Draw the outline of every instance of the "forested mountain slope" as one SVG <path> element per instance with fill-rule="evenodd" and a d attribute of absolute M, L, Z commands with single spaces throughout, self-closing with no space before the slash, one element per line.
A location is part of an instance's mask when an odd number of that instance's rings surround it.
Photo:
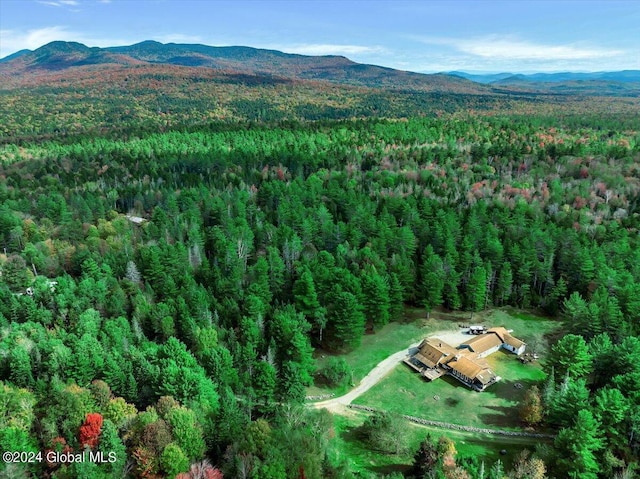
<path fill-rule="evenodd" d="M 0 74 L 6 85 L 21 85 L 30 78 L 46 76 L 52 73 L 90 65 L 101 70 L 117 64 L 124 65 L 157 65 L 190 67 L 270 77 L 304 80 L 322 80 L 337 84 L 373 87 L 387 87 L 425 91 L 443 91 L 463 93 L 489 93 L 492 89 L 459 77 L 445 74 L 428 75 L 372 65 L 359 64 L 341 56 L 309 56 L 241 46 L 221 47 L 169 43 L 165 44 L 153 41 L 147 41 L 129 46 L 102 48 L 90 48 L 80 43 L 55 41 L 43 46 L 32 52 L 25 52 L 0 61 Z M 74 70 L 66 72 L 71 79 Z"/>
<path fill-rule="evenodd" d="M 451 441 L 423 442 L 413 465 L 397 463 L 389 470 L 368 469 L 368 476 L 393 475 L 484 478 L 523 477 L 525 465 L 538 477 L 608 478 L 633 474 L 640 447 L 640 132 L 637 98 L 594 97 L 491 90 L 444 76 L 423 76 L 355 64 L 341 57 L 313 58 L 242 48 L 143 44 L 107 50 L 60 42 L 3 61 L 0 70 L 0 452 L 42 453 L 45 459 L 1 465 L 7 477 L 94 478 L 338 478 L 363 477 L 337 445 L 340 432 L 331 414 L 304 408 L 306 389 L 317 379 L 315 349 L 336 357 L 359 348 L 363 338 L 401 317 L 406 307 L 471 312 L 507 306 L 534 311 L 562 321 L 563 336 L 544 356 L 545 383 L 529 395 L 537 415 L 528 415 L 521 426 L 543 428 L 556 435 L 552 445 L 524 458 L 505 474 L 499 462 L 486 474 L 477 458 L 454 458 Z M 61 456 L 103 452 L 109 461 L 65 461 Z M 348 438 L 374 454 L 386 454 L 354 432 Z M 384 425 L 388 418 L 373 416 L 366 427 Z"/>

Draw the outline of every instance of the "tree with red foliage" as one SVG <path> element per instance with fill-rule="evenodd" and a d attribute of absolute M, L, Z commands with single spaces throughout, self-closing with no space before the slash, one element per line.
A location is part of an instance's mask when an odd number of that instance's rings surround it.
<path fill-rule="evenodd" d="M 98 445 L 98 441 L 101 431 L 103 419 L 100 413 L 88 413 L 84 424 L 80 428 L 80 442 L 83 447 L 88 446 L 92 449 Z"/>

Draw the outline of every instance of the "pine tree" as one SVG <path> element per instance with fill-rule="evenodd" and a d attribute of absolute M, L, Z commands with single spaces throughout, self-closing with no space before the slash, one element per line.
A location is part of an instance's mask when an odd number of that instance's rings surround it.
<path fill-rule="evenodd" d="M 496 303 L 500 305 L 508 303 L 512 294 L 513 280 L 513 276 L 510 262 L 504 262 L 498 275 L 498 279 L 495 291 Z"/>
<path fill-rule="evenodd" d="M 592 370 L 592 358 L 585 340 L 580 336 L 570 334 L 561 338 L 551 349 L 546 366 L 547 369 L 554 368 L 556 375 L 561 376 L 568 374 L 573 378 L 585 377 Z"/>
<path fill-rule="evenodd" d="M 330 330 L 331 335 L 330 340 L 333 347 L 338 349 L 351 350 L 357 348 L 360 344 L 365 328 L 365 318 L 362 312 L 362 307 L 355 296 L 351 293 L 342 291 L 337 286 L 330 295 L 330 306 L 328 309 L 328 321 L 327 326 Z"/>
<path fill-rule="evenodd" d="M 402 314 L 403 308 L 404 294 L 404 290 L 399 280 L 397 275 L 395 273 L 391 273 L 388 277 L 389 290 L 390 316 L 391 320 L 396 319 Z"/>
<path fill-rule="evenodd" d="M 477 311 L 483 308 L 485 303 L 487 278 L 485 268 L 482 266 L 476 266 L 473 270 L 466 288 L 467 298 L 467 303 L 472 312 L 472 318 L 473 316 L 473 312 Z"/>
<path fill-rule="evenodd" d="M 558 452 L 558 468 L 568 477 L 578 477 L 582 479 L 596 479 L 600 470 L 600 465 L 594 454 L 604 446 L 599 434 L 600 425 L 594 418 L 592 413 L 587 408 L 579 411 L 574 425 L 568 428 L 562 429 L 555 440 L 554 445 Z"/>
<path fill-rule="evenodd" d="M 443 300 L 442 295 L 445 283 L 445 272 L 443 268 L 443 263 L 441 259 L 434 251 L 432 245 L 427 245 L 424 252 L 421 273 L 422 278 L 420 288 L 421 299 L 427 314 L 427 318 L 429 318 L 431 311 L 436 307 L 442 304 Z"/>
<path fill-rule="evenodd" d="M 373 267 L 365 271 L 362 276 L 363 310 L 365 316 L 369 322 L 373 324 L 377 330 L 388 323 L 390 317 L 389 290 L 389 286 L 386 282 L 384 277 L 377 273 Z"/>
<path fill-rule="evenodd" d="M 319 342 L 322 342 L 324 329 L 326 325 L 326 310 L 320 306 L 313 278 L 309 270 L 305 268 L 297 281 L 295 282 L 293 290 L 295 301 L 296 310 L 302 313 L 309 322 L 314 326 L 314 330 L 317 330 Z"/>
<path fill-rule="evenodd" d="M 492 479 L 503 479 L 504 477 L 504 468 L 501 460 L 499 458 L 493 465 L 490 470 L 489 474 L 489 478 Z"/>
<path fill-rule="evenodd" d="M 10 290 L 14 292 L 23 292 L 29 283 L 29 275 L 25 261 L 20 255 L 11 255 L 4 263 L 2 266 L 2 274 L 0 277 L 3 282 L 6 283 Z"/>

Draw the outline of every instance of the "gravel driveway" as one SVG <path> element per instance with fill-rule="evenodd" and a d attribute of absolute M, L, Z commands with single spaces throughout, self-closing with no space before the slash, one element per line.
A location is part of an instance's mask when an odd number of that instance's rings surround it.
<path fill-rule="evenodd" d="M 387 375 L 404 359 L 414 352 L 417 347 L 420 343 L 418 342 L 391 355 L 382 361 L 371 370 L 354 389 L 342 396 L 319 402 L 313 403 L 313 406 L 317 408 L 325 408 L 333 412 L 344 412 L 347 405 L 370 389 Z M 429 337 L 436 337 L 445 341 L 454 347 L 471 337 L 457 330 L 453 331 L 448 331 L 440 331 L 430 334 Z"/>

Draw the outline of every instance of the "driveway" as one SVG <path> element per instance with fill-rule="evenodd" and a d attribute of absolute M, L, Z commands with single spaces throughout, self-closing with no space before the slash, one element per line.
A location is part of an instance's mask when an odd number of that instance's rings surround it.
<path fill-rule="evenodd" d="M 347 405 L 370 389 L 387 375 L 405 358 L 414 353 L 420 343 L 418 342 L 391 355 L 382 361 L 369 372 L 356 387 L 343 396 L 310 404 L 309 405 L 318 408 L 325 408 L 333 412 L 344 412 Z M 452 334 L 452 331 L 440 331 L 429 334 L 429 337 L 439 337 Z"/>

